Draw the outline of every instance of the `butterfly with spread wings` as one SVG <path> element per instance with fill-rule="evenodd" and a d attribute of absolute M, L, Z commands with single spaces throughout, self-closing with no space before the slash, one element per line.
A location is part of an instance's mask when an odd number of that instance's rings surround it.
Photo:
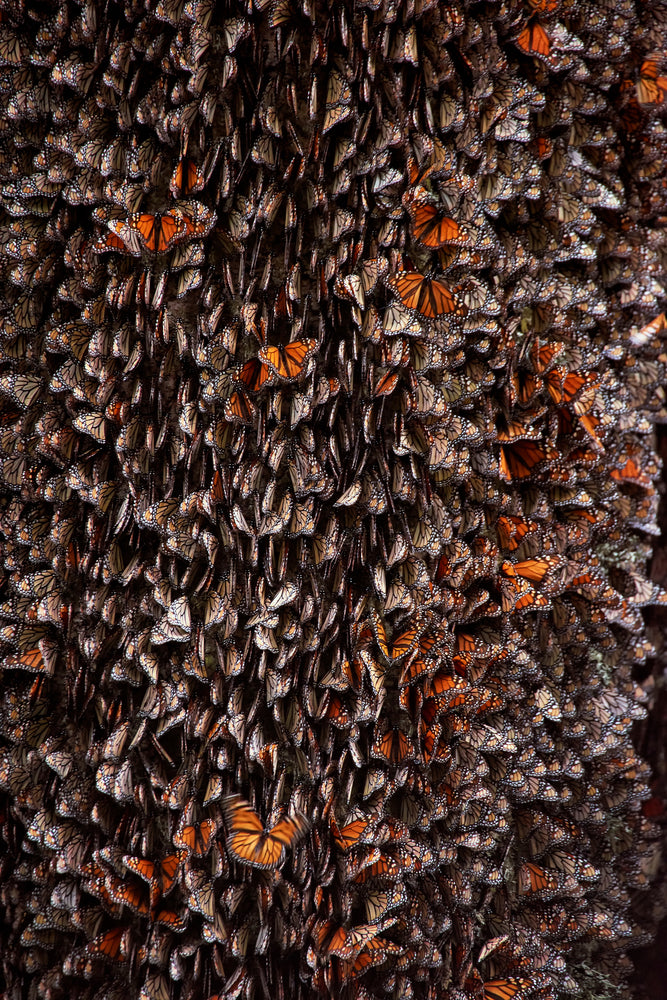
<path fill-rule="evenodd" d="M 442 282 L 436 279 L 427 277 L 416 271 L 401 271 L 386 277 L 386 283 L 389 288 L 396 293 L 405 307 L 417 313 L 424 319 L 433 320 L 441 316 L 451 314 L 462 316 L 466 314 L 467 310 L 464 304 L 458 300 L 448 287 Z"/>
<path fill-rule="evenodd" d="M 283 862 L 287 848 L 292 848 L 308 829 L 309 824 L 305 816 L 299 814 L 281 819 L 268 831 L 251 805 L 240 796 L 235 794 L 226 797 L 222 803 L 224 815 L 229 832 L 227 843 L 228 850 L 234 858 L 244 864 L 265 869 L 275 869 Z"/>
<path fill-rule="evenodd" d="M 306 364 L 317 346 L 315 339 L 310 339 L 294 341 L 283 346 L 267 346 L 260 349 L 258 356 L 261 363 L 269 369 L 275 379 L 287 381 L 292 381 L 300 377 L 304 372 Z"/>
<path fill-rule="evenodd" d="M 441 214 L 436 206 L 419 201 L 409 205 L 408 209 L 412 220 L 412 232 L 415 240 L 425 246 L 436 249 L 448 245 L 459 246 L 468 241 L 468 235 L 453 218 Z"/>
<path fill-rule="evenodd" d="M 132 213 L 127 220 L 109 220 L 107 224 L 114 234 L 121 239 L 129 251 L 135 255 L 141 255 L 142 250 L 157 254 L 166 252 L 172 249 L 174 245 L 188 236 L 188 230 L 181 216 L 170 211 L 162 214 Z"/>

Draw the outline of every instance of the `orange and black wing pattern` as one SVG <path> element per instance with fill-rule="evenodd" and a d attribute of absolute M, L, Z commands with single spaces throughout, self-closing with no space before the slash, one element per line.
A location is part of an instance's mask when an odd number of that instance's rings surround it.
<path fill-rule="evenodd" d="M 468 236 L 454 219 L 444 215 L 433 205 L 421 202 L 411 205 L 409 210 L 412 217 L 412 232 L 415 240 L 425 246 L 436 249 L 448 245 L 460 245 L 468 242 Z"/>
<path fill-rule="evenodd" d="M 158 254 L 164 253 L 172 249 L 176 243 L 187 235 L 187 230 L 180 216 L 171 212 L 159 214 L 138 213 L 129 216 L 129 224 L 132 230 L 137 234 L 145 249 L 151 253 Z"/>
<path fill-rule="evenodd" d="M 273 375 L 278 380 L 293 381 L 299 378 L 304 372 L 307 363 L 317 346 L 317 342 L 311 338 L 306 340 L 294 341 L 283 346 L 268 346 L 261 349 L 258 353 L 259 360 Z"/>
<path fill-rule="evenodd" d="M 305 817 L 298 815 L 281 819 L 268 831 L 251 805 L 239 795 L 232 795 L 223 800 L 223 809 L 228 830 L 227 846 L 230 853 L 236 860 L 253 867 L 269 869 L 276 868 L 283 862 L 286 852 L 305 834 L 309 825 Z"/>
<path fill-rule="evenodd" d="M 418 272 L 410 271 L 402 271 L 387 277 L 386 282 L 389 288 L 396 293 L 403 305 L 427 320 L 434 320 L 446 315 L 463 316 L 466 312 L 466 308 L 443 281 L 426 277 Z"/>

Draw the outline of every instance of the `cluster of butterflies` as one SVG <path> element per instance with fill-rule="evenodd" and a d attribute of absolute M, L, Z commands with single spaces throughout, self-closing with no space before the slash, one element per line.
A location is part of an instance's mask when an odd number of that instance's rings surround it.
<path fill-rule="evenodd" d="M 632 967 L 626 950 L 650 939 L 648 889 L 660 863 L 655 821 L 662 807 L 632 736 L 651 704 L 650 644 L 641 610 L 667 601 L 644 571 L 657 531 L 659 461 L 653 450 L 653 425 L 667 421 L 664 272 L 667 177 L 665 11 L 632 1 L 509 0 L 501 2 L 251 0 L 220 5 L 211 0 L 0 0 L 0 760 L 0 959 L 8 997 L 164 1000 L 339 1000 L 539 1000 L 622 989 Z"/>

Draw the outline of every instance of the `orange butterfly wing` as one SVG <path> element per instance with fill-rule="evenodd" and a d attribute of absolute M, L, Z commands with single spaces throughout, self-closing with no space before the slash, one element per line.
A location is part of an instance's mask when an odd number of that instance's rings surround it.
<path fill-rule="evenodd" d="M 251 422 L 255 411 L 254 405 L 242 391 L 234 391 L 224 405 L 224 414 L 226 419 L 232 422 L 237 422 L 245 424 Z"/>
<path fill-rule="evenodd" d="M 173 885 L 183 857 L 183 851 L 178 853 L 164 857 L 160 863 L 162 883 L 164 892 L 168 892 Z"/>
<path fill-rule="evenodd" d="M 391 657 L 392 661 L 402 658 L 410 652 L 415 646 L 419 630 L 417 626 L 412 626 L 393 640 L 392 644 Z"/>
<path fill-rule="evenodd" d="M 348 824 L 341 829 L 334 827 L 332 821 L 332 827 L 336 843 L 345 851 L 356 845 L 368 827 L 369 823 L 365 820 L 357 820 Z"/>
<path fill-rule="evenodd" d="M 517 596 L 513 606 L 516 611 L 521 611 L 530 608 L 536 609 L 548 607 L 548 599 L 543 595 L 533 590 L 527 582 L 521 582 L 517 588 Z"/>
<path fill-rule="evenodd" d="M 410 744 L 405 733 L 398 729 L 394 729 L 387 732 L 376 739 L 373 745 L 374 755 L 383 757 L 390 763 L 394 765 L 399 765 L 407 757 L 410 750 Z"/>
<path fill-rule="evenodd" d="M 389 371 L 381 375 L 376 384 L 374 390 L 374 396 L 386 396 L 391 394 L 397 386 L 400 376 L 397 371 Z"/>
<path fill-rule="evenodd" d="M 138 858 L 127 856 L 123 858 L 125 866 L 145 881 L 150 883 L 153 879 L 156 867 L 155 863 L 142 858 Z"/>
<path fill-rule="evenodd" d="M 441 315 L 451 314 L 464 315 L 466 310 L 443 282 L 425 277 L 418 272 L 400 272 L 387 278 L 387 285 L 396 292 L 405 306 L 410 309 L 429 319 L 434 319 Z"/>
<path fill-rule="evenodd" d="M 157 247 L 157 237 L 158 217 L 152 214 L 143 213 L 138 215 L 132 216 L 130 220 L 141 238 L 147 249 L 152 252 L 155 252 Z"/>
<path fill-rule="evenodd" d="M 244 364 L 238 373 L 237 377 L 246 387 L 252 391 L 257 391 L 262 387 L 269 377 L 269 369 L 257 358 L 252 358 Z"/>
<path fill-rule="evenodd" d="M 260 350 L 258 356 L 261 362 L 270 368 L 280 378 L 287 380 L 297 379 L 303 371 L 306 361 L 316 346 L 316 342 L 312 339 L 300 341 L 294 341 L 282 347 L 268 346 Z"/>
<path fill-rule="evenodd" d="M 529 477 L 547 456 L 545 450 L 533 442 L 524 440 L 520 445 L 510 446 L 501 446 L 500 467 L 504 478 L 517 480 Z"/>
<path fill-rule="evenodd" d="M 138 913 L 144 914 L 148 913 L 148 904 L 143 897 L 142 892 L 139 886 L 123 882 L 115 879 L 109 890 L 110 897 L 116 902 L 130 907 Z"/>
<path fill-rule="evenodd" d="M 545 344 L 540 347 L 539 342 L 535 340 L 531 348 L 531 359 L 534 367 L 537 372 L 544 372 L 549 366 L 553 360 L 560 352 L 563 346 L 562 342 L 553 342 Z"/>
<path fill-rule="evenodd" d="M 178 218 L 170 213 L 167 213 L 159 217 L 159 223 L 156 222 L 155 250 L 158 252 L 163 252 L 167 250 L 178 237 L 182 234 L 183 228 L 182 224 Z"/>
<path fill-rule="evenodd" d="M 535 583 L 541 582 L 549 571 L 555 567 L 558 563 L 556 559 L 552 557 L 525 560 L 521 562 L 515 563 L 513 567 L 515 573 L 525 579 Z"/>
<path fill-rule="evenodd" d="M 343 959 L 354 959 L 363 947 L 377 935 L 379 929 L 377 925 L 362 925 L 348 929 L 344 927 L 337 927 L 330 921 L 323 921 L 314 927 L 314 936 L 318 950 L 328 955 L 334 955 Z"/>
<path fill-rule="evenodd" d="M 516 516 L 507 516 L 503 515 L 498 518 L 497 527 L 498 534 L 501 546 L 512 551 L 516 550 L 527 535 L 537 530 L 537 524 L 525 521 L 523 518 Z"/>
<path fill-rule="evenodd" d="M 93 953 L 104 954 L 107 958 L 116 959 L 120 956 L 123 939 L 126 932 L 124 928 L 119 927 L 103 933 L 87 944 L 86 950 Z"/>
<path fill-rule="evenodd" d="M 275 844 L 279 844 L 284 848 L 291 847 L 306 831 L 309 825 L 305 817 L 301 815 L 297 815 L 281 819 L 269 832 L 268 839 Z"/>
<path fill-rule="evenodd" d="M 183 236 L 185 228 L 181 220 L 171 212 L 160 215 L 145 213 L 131 215 L 129 221 L 132 227 L 139 235 L 147 250 L 153 253 L 161 253 L 169 249 L 177 239 Z"/>
<path fill-rule="evenodd" d="M 180 846 L 190 853 L 200 855 L 205 855 L 210 848 L 212 836 L 215 831 L 215 823 L 210 818 L 202 822 L 199 826 L 191 825 L 185 826 L 174 835 L 174 842 L 176 846 Z"/>
<path fill-rule="evenodd" d="M 641 64 L 639 79 L 636 86 L 638 103 L 658 105 L 663 103 L 667 94 L 667 77 L 659 76 L 659 65 L 657 59 L 649 57 Z"/>
<path fill-rule="evenodd" d="M 127 248 L 121 237 L 111 230 L 110 232 L 103 234 L 97 239 L 93 245 L 93 249 L 98 252 L 103 251 L 117 251 L 127 253 Z"/>
<path fill-rule="evenodd" d="M 321 952 L 325 952 L 329 954 L 338 954 L 340 948 L 345 945 L 347 938 L 347 934 L 345 928 L 332 925 L 331 921 L 325 921 L 315 926 L 313 932 L 317 949 Z"/>
<path fill-rule="evenodd" d="M 261 868 L 276 868 L 281 861 L 286 847 L 292 846 L 308 826 L 305 817 L 299 816 L 281 819 L 271 830 L 266 831 L 259 817 L 252 807 L 241 796 L 231 795 L 223 803 L 223 809 L 230 832 L 227 843 L 230 852 L 240 862 Z"/>
<path fill-rule="evenodd" d="M 384 625 L 378 614 L 373 610 L 371 614 L 371 618 L 374 635 L 381 652 L 386 658 L 391 659 Z"/>
<path fill-rule="evenodd" d="M 160 910 L 153 918 L 154 922 L 170 929 L 178 933 L 185 929 L 187 921 L 187 911 L 185 911 L 186 917 L 182 916 L 174 911 L 168 910 Z"/>
<path fill-rule="evenodd" d="M 527 25 L 517 38 L 517 45 L 529 55 L 539 55 L 544 57 L 548 57 L 550 53 L 550 44 L 549 39 L 544 29 L 537 23 L 533 23 Z"/>
<path fill-rule="evenodd" d="M 530 986 L 530 981 L 513 977 L 503 979 L 491 980 L 484 983 L 484 1000 L 511 1000 Z"/>
<path fill-rule="evenodd" d="M 417 204 L 410 209 L 413 216 L 413 233 L 416 240 L 424 245 L 434 248 L 438 248 L 450 243 L 463 243 L 467 241 L 467 235 L 460 228 L 454 219 L 441 215 L 435 206 L 427 204 Z"/>
<path fill-rule="evenodd" d="M 189 194 L 202 188 L 204 183 L 203 175 L 197 166 L 193 161 L 181 158 L 178 163 L 173 173 L 170 185 L 170 191 L 175 198 Z"/>
<path fill-rule="evenodd" d="M 524 893 L 539 892 L 554 892 L 558 887 L 558 880 L 542 867 L 531 862 L 523 864 L 519 871 L 519 891 Z"/>

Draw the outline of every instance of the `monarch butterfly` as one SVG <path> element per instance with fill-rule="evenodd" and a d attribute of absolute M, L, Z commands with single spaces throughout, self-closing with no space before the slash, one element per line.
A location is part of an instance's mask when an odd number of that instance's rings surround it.
<path fill-rule="evenodd" d="M 543 373 L 549 368 L 554 360 L 560 353 L 564 346 L 562 342 L 549 342 L 540 346 L 538 339 L 534 339 L 530 349 L 530 359 L 534 369 L 536 372 Z"/>
<path fill-rule="evenodd" d="M 288 381 L 293 381 L 302 374 L 306 362 L 317 346 L 317 341 L 311 338 L 303 341 L 294 341 L 284 346 L 268 346 L 260 349 L 258 353 L 258 359 L 278 378 Z"/>
<path fill-rule="evenodd" d="M 0 392 L 10 396 L 15 403 L 23 409 L 28 409 L 42 391 L 43 382 L 40 376 L 24 374 L 5 374 L 0 379 Z"/>
<path fill-rule="evenodd" d="M 256 410 L 255 406 L 245 393 L 240 390 L 235 390 L 224 405 L 223 411 L 226 420 L 242 424 L 248 424 L 252 423 Z"/>
<path fill-rule="evenodd" d="M 173 836 L 174 847 L 183 849 L 189 854 L 204 856 L 208 853 L 213 845 L 213 837 L 219 825 L 215 819 L 209 818 L 196 825 L 184 824 L 180 826 Z"/>
<path fill-rule="evenodd" d="M 186 927 L 189 915 L 187 909 L 183 915 L 171 910 L 160 910 L 152 918 L 153 923 L 159 925 L 163 926 L 176 933 L 182 932 Z"/>
<path fill-rule="evenodd" d="M 385 962 L 389 955 L 400 955 L 403 949 L 396 943 L 384 938 L 373 938 L 363 949 L 355 960 L 346 960 L 340 962 L 340 976 L 343 981 L 353 980 L 363 975 L 368 969 Z"/>
<path fill-rule="evenodd" d="M 204 177 L 202 171 L 193 161 L 183 158 L 179 159 L 171 178 L 169 189 L 174 198 L 181 198 L 189 194 L 203 190 L 204 184 Z"/>
<path fill-rule="evenodd" d="M 628 484 L 641 486 L 648 488 L 651 480 L 632 457 L 628 457 L 623 465 L 619 468 L 613 469 L 610 474 L 613 479 L 622 484 Z"/>
<path fill-rule="evenodd" d="M 85 948 L 86 952 L 92 955 L 99 955 L 104 958 L 119 961 L 127 957 L 130 940 L 130 931 L 121 927 L 117 927 L 98 936 L 86 944 Z"/>
<path fill-rule="evenodd" d="M 641 64 L 639 78 L 636 84 L 637 99 L 640 104 L 657 105 L 662 104 L 667 96 L 667 77 L 659 75 L 661 58 L 659 53 L 653 53 Z"/>
<path fill-rule="evenodd" d="M 422 325 L 401 302 L 394 302 L 386 308 L 381 320 L 383 332 L 390 336 L 399 334 L 407 336 L 421 337 L 424 332 Z"/>
<path fill-rule="evenodd" d="M 425 692 L 430 699 L 434 699 L 438 709 L 444 708 L 448 711 L 456 707 L 460 707 L 465 704 L 467 694 L 470 690 L 469 686 L 462 679 L 442 672 L 440 672 L 430 679 Z"/>
<path fill-rule="evenodd" d="M 216 219 L 216 215 L 199 201 L 189 200 L 180 203 L 174 208 L 172 214 L 183 224 L 185 235 L 189 238 L 200 238 L 208 235 L 214 226 Z"/>
<path fill-rule="evenodd" d="M 559 881 L 557 877 L 542 867 L 532 862 L 526 862 L 520 868 L 518 874 L 518 880 L 519 892 L 523 894 L 537 893 L 550 895 L 558 890 L 559 886 Z"/>
<path fill-rule="evenodd" d="M 348 959 L 356 957 L 362 948 L 377 935 L 381 928 L 376 924 L 361 925 L 351 928 L 347 928 L 335 925 L 332 921 L 319 921 L 314 926 L 312 932 L 316 949 L 321 953 L 327 956 L 334 955 L 341 958 Z"/>
<path fill-rule="evenodd" d="M 510 480 L 518 480 L 530 477 L 541 465 L 547 457 L 547 452 L 533 441 L 524 441 L 520 444 L 514 445 L 502 445 L 500 451 L 500 472 L 503 479 Z"/>
<path fill-rule="evenodd" d="M 412 217 L 413 235 L 416 240 L 426 246 L 436 248 L 453 244 L 458 246 L 468 241 L 468 234 L 462 230 L 454 219 L 440 214 L 436 206 L 426 203 L 417 203 L 409 206 L 409 211 Z"/>
<path fill-rule="evenodd" d="M 252 391 L 259 391 L 270 377 L 270 369 L 257 358 L 252 358 L 243 365 L 241 369 L 237 371 L 235 377 L 243 383 L 246 387 Z"/>
<path fill-rule="evenodd" d="M 527 582 L 523 581 L 519 581 L 515 588 L 514 609 L 519 612 L 528 609 L 542 609 L 548 607 L 549 603 L 548 597 L 533 590 Z"/>
<path fill-rule="evenodd" d="M 358 844 L 362 839 L 364 834 L 369 828 L 369 822 L 365 819 L 359 819 L 339 828 L 332 815 L 330 822 L 335 841 L 343 851 L 347 851 Z"/>
<path fill-rule="evenodd" d="M 508 571 L 508 575 L 517 575 L 534 583 L 542 581 L 546 574 L 558 566 L 560 562 L 556 557 L 550 556 L 526 560 L 512 564 L 507 563 L 503 563 L 503 572 L 507 566 Z"/>
<path fill-rule="evenodd" d="M 188 851 L 180 850 L 175 853 L 165 857 L 158 862 L 153 862 L 143 858 L 138 858 L 127 855 L 123 856 L 123 865 L 150 885 L 150 897 L 151 907 L 155 906 L 161 895 L 166 895 L 174 888 L 179 871 Z"/>
<path fill-rule="evenodd" d="M 538 523 L 528 521 L 521 517 L 510 515 L 503 515 L 498 518 L 496 526 L 501 547 L 506 548 L 511 552 L 515 551 L 522 543 L 524 539 L 534 534 L 538 529 Z"/>
<path fill-rule="evenodd" d="M 216 900 L 213 885 L 205 874 L 197 871 L 192 870 L 187 872 L 185 879 L 186 885 L 190 893 L 187 902 L 189 910 L 203 914 L 210 921 L 215 920 L 216 908 Z"/>
<path fill-rule="evenodd" d="M 560 368 L 556 368 L 545 375 L 544 382 L 551 397 L 557 404 L 570 403 L 577 398 L 583 390 L 592 388 L 599 384 L 599 376 L 595 371 L 584 374 L 569 372 Z"/>
<path fill-rule="evenodd" d="M 279 867 L 284 857 L 286 849 L 292 847 L 307 831 L 309 823 L 301 813 L 282 819 L 269 830 L 265 829 L 260 818 L 248 802 L 238 795 L 232 795 L 225 798 L 222 804 L 226 822 L 230 831 L 227 842 L 228 850 L 238 861 L 255 867 L 268 869 Z"/>
<path fill-rule="evenodd" d="M 79 415 L 72 421 L 72 425 L 76 430 L 89 435 L 99 442 L 104 444 L 106 440 L 106 419 L 104 413 L 94 412 L 86 412 Z"/>
<path fill-rule="evenodd" d="M 146 977 L 139 996 L 141 1000 L 170 1000 L 171 996 L 171 992 L 169 980 L 163 975 L 156 971 L 146 973 Z M 164 939 L 169 940 L 169 938 L 166 934 Z"/>
<path fill-rule="evenodd" d="M 390 729 L 386 732 L 378 734 L 371 747 L 371 755 L 377 759 L 383 760 L 393 765 L 400 765 L 406 761 L 414 758 L 414 749 L 411 742 L 405 733 L 399 729 Z"/>
<path fill-rule="evenodd" d="M 508 978 L 487 981 L 483 984 L 484 994 L 484 1000 L 511 1000 L 518 995 L 528 990 L 531 985 L 530 981 L 525 979 L 512 977 Z"/>
<path fill-rule="evenodd" d="M 331 71 L 327 84 L 327 89 L 325 113 L 322 129 L 323 135 L 335 125 L 349 118 L 353 112 L 350 106 L 352 95 L 350 85 L 342 74 L 336 70 Z"/>
<path fill-rule="evenodd" d="M 399 681 L 400 688 L 410 685 L 436 671 L 438 663 L 437 658 L 429 658 L 425 656 L 425 652 L 420 641 L 418 653 L 416 655 L 408 659 L 402 671 Z"/>
<path fill-rule="evenodd" d="M 363 903 L 367 921 L 371 923 L 379 923 L 387 914 L 391 910 L 399 907 L 407 901 L 407 893 L 403 883 L 399 882 L 387 888 L 365 888 L 359 892 Z"/>
<path fill-rule="evenodd" d="M 600 871 L 591 864 L 576 856 L 561 850 L 556 850 L 549 855 L 546 860 L 554 869 L 565 875 L 586 881 L 592 882 L 597 880 L 600 876 Z"/>
<path fill-rule="evenodd" d="M 371 615 L 371 622 L 376 641 L 382 653 L 388 660 L 395 661 L 404 657 L 415 647 L 421 628 L 421 622 L 411 627 L 395 638 L 390 652 L 387 640 L 384 625 L 376 611 L 372 610 Z"/>
<path fill-rule="evenodd" d="M 139 914 L 147 914 L 149 908 L 140 887 L 108 876 L 106 880 L 106 886 L 110 899 L 117 903 L 128 906 L 135 912 Z"/>
<path fill-rule="evenodd" d="M 529 22 L 517 38 L 516 42 L 517 46 L 529 55 L 538 56 L 546 58 L 550 55 L 550 43 L 549 38 L 542 26 L 537 22 Z"/>
<path fill-rule="evenodd" d="M 163 253 L 168 251 L 180 240 L 186 237 L 188 233 L 187 227 L 182 217 L 172 212 L 160 214 L 136 213 L 130 215 L 127 222 L 120 220 L 110 220 L 107 224 L 112 231 L 123 240 L 128 249 L 136 255 L 140 255 L 142 243 L 145 249 L 152 253 Z"/>
<path fill-rule="evenodd" d="M 389 268 L 388 261 L 383 257 L 365 259 L 359 267 L 359 276 L 363 293 L 366 295 L 370 294 L 375 288 L 378 282 L 387 272 Z"/>
<path fill-rule="evenodd" d="M 420 272 L 406 271 L 401 271 L 386 278 L 386 283 L 399 297 L 402 303 L 409 309 L 428 319 L 435 319 L 440 316 L 450 314 L 461 316 L 465 315 L 467 311 L 465 306 L 457 300 L 450 290 L 443 282 L 425 277 Z"/>

